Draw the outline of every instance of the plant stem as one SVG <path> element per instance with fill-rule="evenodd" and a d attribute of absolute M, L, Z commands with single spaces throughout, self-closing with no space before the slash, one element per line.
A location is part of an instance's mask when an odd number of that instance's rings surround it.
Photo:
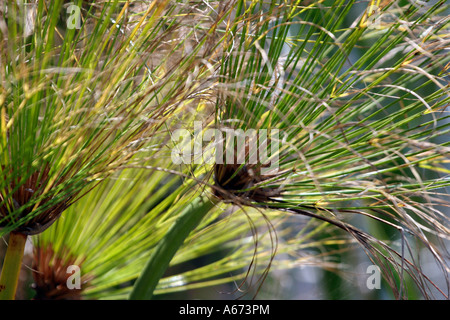
<path fill-rule="evenodd" d="M 24 253 L 24 249 L 27 237 L 26 235 L 18 232 L 11 232 L 9 238 L 9 242 L 5 257 L 1 274 L 0 279 L 0 300 L 14 300 L 15 296 L 20 272 L 21 268 L 22 260 Z"/>
<path fill-rule="evenodd" d="M 192 201 L 180 214 L 178 218 L 161 241 L 158 244 L 154 250 L 144 269 L 135 284 L 129 297 L 130 300 L 142 300 L 151 299 L 154 291 L 160 279 L 168 267 L 170 262 L 177 251 L 194 228 L 195 229 L 210 210 L 214 207 L 215 203 L 203 194 Z"/>

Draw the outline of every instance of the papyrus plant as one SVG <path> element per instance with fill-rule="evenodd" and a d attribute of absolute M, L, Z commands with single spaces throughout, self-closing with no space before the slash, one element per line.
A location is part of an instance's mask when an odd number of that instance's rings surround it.
<path fill-rule="evenodd" d="M 168 166 L 164 152 L 151 162 L 155 170 L 128 169 L 112 177 L 65 211 L 62 218 L 44 232 L 33 237 L 33 260 L 30 270 L 34 291 L 33 299 L 126 299 L 149 256 L 156 248 L 180 214 L 200 192 L 196 181 L 177 171 L 176 166 Z M 154 295 L 166 294 L 202 288 L 217 292 L 221 284 L 235 284 L 235 288 L 223 293 L 224 298 L 238 297 L 249 291 L 254 293 L 267 275 L 269 267 L 279 270 L 297 267 L 302 265 L 333 266 L 332 261 L 328 261 L 326 254 L 311 251 L 320 246 L 327 247 L 344 239 L 328 237 L 316 242 L 312 233 L 326 232 L 328 227 L 323 223 L 311 223 L 297 229 L 298 237 L 292 241 L 275 244 L 277 237 L 289 232 L 290 226 L 286 218 L 273 212 L 266 212 L 266 219 L 261 219 L 261 213 L 253 209 L 242 211 L 219 205 L 211 209 L 208 216 L 189 235 L 170 263 L 171 271 L 160 280 Z M 68 287 L 72 274 L 68 268 L 74 265 L 80 268 L 80 289 Z M 273 260 L 275 247 L 278 254 L 284 257 Z M 163 143 L 160 149 L 165 150 Z"/>
<path fill-rule="evenodd" d="M 195 228 L 218 202 L 264 210 L 277 210 L 282 214 L 302 215 L 323 221 L 347 233 L 382 270 L 382 274 L 396 298 L 408 298 L 407 282 L 411 280 L 425 298 L 448 297 L 448 262 L 444 242 L 449 239 L 448 219 L 444 211 L 446 203 L 444 188 L 448 186 L 448 120 L 444 111 L 448 105 L 449 21 L 445 0 L 423 8 L 400 1 L 388 2 L 367 1 L 364 6 L 358 1 L 238 1 L 235 13 L 229 21 L 218 80 L 210 89 L 216 97 L 215 111 L 202 127 L 221 131 L 246 132 L 250 130 L 279 130 L 279 138 L 266 140 L 267 145 L 277 144 L 278 171 L 262 176 L 260 172 L 266 164 L 262 161 L 250 164 L 246 144 L 242 142 L 240 151 L 246 162 L 236 164 L 233 157 L 226 163 L 186 162 L 197 177 L 204 175 L 205 192 L 189 204 L 154 252 L 130 295 L 132 299 L 150 298 L 159 280 L 177 249 L 185 240 L 179 234 L 188 235 L 187 227 Z M 439 289 L 423 271 L 417 251 L 421 247 L 430 252 L 439 266 L 446 286 Z M 227 143 L 215 139 L 216 152 L 227 153 Z M 391 230 L 391 238 L 376 236 L 373 228 Z"/>
<path fill-rule="evenodd" d="M 126 164 L 133 155 L 155 134 L 168 118 L 179 112 L 201 85 L 201 80 L 209 74 L 208 61 L 215 56 L 217 35 L 213 31 L 229 11 L 226 6 L 220 6 L 213 12 L 205 11 L 201 19 L 182 20 L 200 8 L 196 5 L 179 4 L 169 1 L 154 1 L 145 5 L 138 1 L 75 1 L 69 4 L 78 8 L 73 14 L 79 14 L 74 17 L 67 10 L 67 1 L 2 1 L 0 11 L 0 224 L 0 236 L 9 233 L 9 244 L 0 281 L 0 297 L 10 299 L 14 296 L 23 248 L 27 236 L 41 233 L 57 220 L 64 210 L 107 177 Z M 201 26 L 208 31 L 194 35 L 194 29 Z"/>

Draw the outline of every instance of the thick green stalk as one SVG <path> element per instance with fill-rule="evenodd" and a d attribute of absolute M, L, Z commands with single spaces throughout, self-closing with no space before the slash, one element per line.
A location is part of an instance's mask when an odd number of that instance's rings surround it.
<path fill-rule="evenodd" d="M 27 236 L 21 233 L 17 232 L 10 232 L 9 242 L 0 278 L 0 300 L 14 300 L 16 292 L 24 251 Z"/>
<path fill-rule="evenodd" d="M 130 300 L 146 300 L 151 299 L 154 291 L 160 279 L 168 267 L 170 262 L 177 251 L 191 232 L 195 229 L 210 210 L 214 207 L 215 203 L 210 199 L 204 195 L 202 195 L 193 200 L 181 213 L 178 218 L 161 241 L 157 245 L 145 267 L 135 284 L 129 297 Z"/>

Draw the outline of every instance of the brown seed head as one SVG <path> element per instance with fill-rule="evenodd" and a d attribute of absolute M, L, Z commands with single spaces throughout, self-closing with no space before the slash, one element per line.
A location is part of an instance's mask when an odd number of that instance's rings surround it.
<path fill-rule="evenodd" d="M 81 285 L 80 289 L 68 287 L 67 283 L 72 273 L 67 271 L 69 266 L 74 265 L 76 261 L 76 257 L 72 255 L 66 250 L 65 252 L 61 252 L 57 255 L 51 245 L 43 247 L 35 247 L 34 251 L 33 266 L 32 265 L 34 282 L 33 287 L 36 292 L 35 300 L 82 300 L 82 292 L 90 278 L 83 274 L 80 281 Z M 77 265 L 82 270 L 79 262 Z"/>
<path fill-rule="evenodd" d="M 12 223 L 11 218 L 16 221 L 29 215 L 35 209 L 35 205 L 29 205 L 42 196 L 49 177 L 49 167 L 44 165 L 44 168 L 33 173 L 24 181 L 19 176 L 15 181 L 11 182 L 8 189 L 12 192 L 11 196 L 4 197 L 0 194 L 0 228 L 8 225 Z M 28 235 L 34 235 L 42 232 L 50 226 L 61 214 L 69 205 L 73 196 L 60 201 L 44 210 L 39 214 L 26 222 L 19 227 L 15 231 Z M 39 207 L 44 208 L 53 196 L 49 196 L 39 201 Z M 20 214 L 10 217 L 12 211 L 20 212 Z"/>
<path fill-rule="evenodd" d="M 260 185 L 265 181 L 275 177 L 275 175 L 261 175 L 261 168 L 268 167 L 268 165 L 262 164 L 258 161 L 255 163 L 251 163 L 249 154 L 252 151 L 247 140 L 244 147 L 239 151 L 244 153 L 244 157 L 239 158 L 237 147 L 235 144 L 234 163 L 220 164 L 216 163 L 214 166 L 214 177 L 215 183 L 214 194 L 219 198 L 225 200 L 231 200 L 236 197 L 243 199 L 249 199 L 258 202 L 264 202 L 269 201 L 270 197 L 274 197 L 280 194 L 279 189 Z M 243 161 L 238 159 L 246 159 Z"/>

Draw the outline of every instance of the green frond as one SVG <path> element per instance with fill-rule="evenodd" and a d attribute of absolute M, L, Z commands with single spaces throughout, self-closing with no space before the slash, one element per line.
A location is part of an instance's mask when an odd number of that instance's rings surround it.
<path fill-rule="evenodd" d="M 443 1 L 421 10 L 397 2 L 380 6 L 379 21 L 370 21 L 369 7 L 364 7 L 355 20 L 349 21 L 349 12 L 357 9 L 354 1 L 318 2 L 305 7 L 294 1 L 268 6 L 262 1 L 242 2 L 236 10 L 241 19 L 234 26 L 224 47 L 228 57 L 222 61 L 220 82 L 215 88 L 217 95 L 215 120 L 210 126 L 222 131 L 224 153 L 230 152 L 228 132 L 235 131 L 237 147 L 246 163 L 215 163 L 215 187 L 222 190 L 221 197 L 252 206 L 275 209 L 308 216 L 329 222 L 353 236 L 382 269 L 397 298 L 404 298 L 407 292 L 393 274 L 410 274 L 426 298 L 429 294 L 428 279 L 416 264 L 417 258 L 406 259 L 406 252 L 415 241 L 432 252 L 445 274 L 449 271 L 443 249 L 434 238 L 449 239 L 448 217 L 441 211 L 440 205 L 446 201 L 445 189 L 450 184 L 443 163 L 448 162 L 448 118 L 444 113 L 449 101 L 448 65 L 450 57 L 447 53 L 449 20 L 440 14 L 448 8 Z M 402 243 L 401 249 L 394 248 L 388 239 L 378 239 L 352 225 L 350 217 L 358 215 L 393 229 Z M 267 138 L 267 153 L 274 149 L 270 158 L 259 157 L 257 163 L 251 163 L 251 146 L 256 147 L 256 140 L 246 140 L 251 131 L 278 130 L 278 135 Z M 258 171 L 269 165 L 274 169 L 270 175 L 262 176 Z M 246 141 L 244 147 L 239 149 L 239 136 Z M 222 147 L 215 139 L 216 152 Z"/>
<path fill-rule="evenodd" d="M 176 16 L 185 14 L 188 18 L 194 8 L 187 9 L 168 1 L 157 2 L 143 9 L 118 0 L 81 8 L 79 24 L 70 28 L 71 17 L 65 19 L 66 5 L 63 1 L 37 1 L 29 4 L 7 5 L 6 26 L 2 32 L 1 89 L 1 108 L 0 219 L 3 234 L 15 229 L 27 234 L 38 233 L 45 229 L 72 203 L 81 196 L 81 191 L 94 185 L 126 164 L 145 142 L 152 138 L 170 117 L 175 117 L 211 75 L 207 67 L 196 62 L 204 57 L 210 59 L 215 50 L 214 34 L 204 32 L 197 42 L 192 41 L 193 36 Z M 219 17 L 211 23 L 206 15 L 190 22 L 194 31 L 197 26 L 218 23 L 223 13 L 218 12 Z M 35 17 L 30 21 L 25 17 Z"/>
<path fill-rule="evenodd" d="M 448 208 L 449 119 L 446 114 L 449 101 L 449 6 L 444 0 L 428 4 L 404 1 L 242 1 L 112 1 L 98 3 L 77 0 L 83 18 L 78 28 L 67 28 L 67 1 L 35 1 L 36 6 L 8 5 L 1 22 L 0 77 L 0 236 L 14 230 L 30 235 L 47 230 L 34 238 L 36 269 L 47 271 L 35 279 L 39 297 L 46 297 L 42 279 L 57 272 L 60 282 L 68 278 L 62 268 L 71 263 L 82 267 L 83 290 L 59 292 L 55 297 L 110 299 L 137 298 L 235 282 L 236 292 L 245 291 L 247 282 L 257 294 L 271 270 L 292 268 L 307 263 L 319 264 L 325 270 L 345 271 L 346 256 L 333 260 L 344 251 L 363 250 L 373 264 L 377 265 L 396 299 L 406 299 L 417 293 L 424 298 L 449 297 L 448 256 L 445 242 L 450 238 Z M 440 269 L 444 287 L 440 289 L 422 266 L 420 253 L 428 250 Z M 213 257 L 211 262 L 192 268 L 187 266 L 201 257 Z M 156 264 L 160 269 L 157 275 L 149 269 Z M 155 285 L 143 291 L 142 283 Z M 202 199 L 214 200 L 206 206 Z"/>

